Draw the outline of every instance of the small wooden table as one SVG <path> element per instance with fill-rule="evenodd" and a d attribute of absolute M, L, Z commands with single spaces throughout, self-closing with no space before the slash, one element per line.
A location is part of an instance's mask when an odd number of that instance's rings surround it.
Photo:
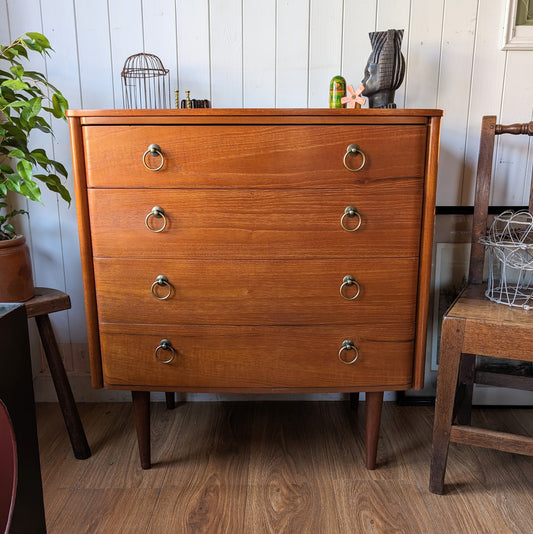
<path fill-rule="evenodd" d="M 91 453 L 62 360 L 60 354 L 55 335 L 50 321 L 49 314 L 71 308 L 70 296 L 58 290 L 40 287 L 35 287 L 35 297 L 23 303 L 25 307 L 28 318 L 34 317 L 36 322 L 48 364 L 71 443 L 74 454 L 77 459 L 86 459 L 90 457 Z"/>

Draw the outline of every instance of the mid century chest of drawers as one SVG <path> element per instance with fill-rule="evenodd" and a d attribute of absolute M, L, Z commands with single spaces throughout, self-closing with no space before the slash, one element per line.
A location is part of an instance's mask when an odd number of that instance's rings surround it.
<path fill-rule="evenodd" d="M 367 468 L 375 465 L 383 392 L 422 386 L 423 375 L 440 124 L 440 110 L 234 110 L 202 110 L 69 111 L 93 387 L 132 390 L 142 467 L 150 467 L 149 392 L 367 392 Z"/>

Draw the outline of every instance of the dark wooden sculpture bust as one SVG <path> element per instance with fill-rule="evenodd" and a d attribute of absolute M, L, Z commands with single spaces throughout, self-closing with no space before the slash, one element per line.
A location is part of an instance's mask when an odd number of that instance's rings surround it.
<path fill-rule="evenodd" d="M 405 61 L 401 51 L 401 46 L 404 30 L 392 30 L 369 33 L 372 49 L 365 70 L 365 76 L 361 83 L 365 88 L 362 94 L 369 98 L 369 108 L 396 108 L 394 101 L 394 94 L 403 81 L 405 70 Z"/>

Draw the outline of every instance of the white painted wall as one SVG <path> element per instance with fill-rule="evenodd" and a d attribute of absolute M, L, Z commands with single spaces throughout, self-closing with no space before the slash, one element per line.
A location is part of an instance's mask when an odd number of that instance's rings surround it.
<path fill-rule="evenodd" d="M 42 31 L 50 40 L 56 52 L 44 62 L 36 60 L 36 68 L 45 69 L 51 81 L 62 90 L 73 108 L 122 108 L 120 71 L 127 56 L 143 51 L 157 54 L 171 71 L 171 89 L 190 90 L 192 98 L 208 98 L 214 107 L 327 107 L 330 77 L 341 72 L 355 86 L 359 84 L 370 50 L 368 31 L 405 28 L 403 47 L 407 65 L 406 80 L 397 93 L 397 107 L 444 108 L 438 193 L 438 205 L 470 205 L 481 115 L 496 114 L 503 123 L 531 121 L 533 104 L 533 51 L 500 51 L 505 2 L 501 0 L 0 0 L 0 41 L 4 44 L 26 31 Z M 52 317 L 73 382 L 85 384 L 88 367 L 85 323 L 75 205 L 69 209 L 51 194 L 44 193 L 44 206 L 31 206 L 31 221 L 22 223 L 31 245 L 36 283 L 66 290 L 71 295 L 72 309 Z M 498 172 L 505 180 L 495 194 L 494 204 L 526 204 L 533 157 L 527 138 L 518 151 L 501 142 L 497 156 Z M 67 124 L 56 124 L 55 137 L 37 139 L 69 168 L 71 163 Z M 39 353 L 38 343 L 33 339 L 34 353 Z"/>

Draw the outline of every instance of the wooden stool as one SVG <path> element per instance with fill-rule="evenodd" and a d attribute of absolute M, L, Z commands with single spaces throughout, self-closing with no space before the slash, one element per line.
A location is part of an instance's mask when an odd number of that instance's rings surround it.
<path fill-rule="evenodd" d="M 26 309 L 27 318 L 35 317 L 36 322 L 48 364 L 71 443 L 74 454 L 77 459 L 86 459 L 90 457 L 91 453 L 62 360 L 60 354 L 55 335 L 48 314 L 71 308 L 70 296 L 62 292 L 54 289 L 35 287 L 35 297 L 23 303 Z"/>

